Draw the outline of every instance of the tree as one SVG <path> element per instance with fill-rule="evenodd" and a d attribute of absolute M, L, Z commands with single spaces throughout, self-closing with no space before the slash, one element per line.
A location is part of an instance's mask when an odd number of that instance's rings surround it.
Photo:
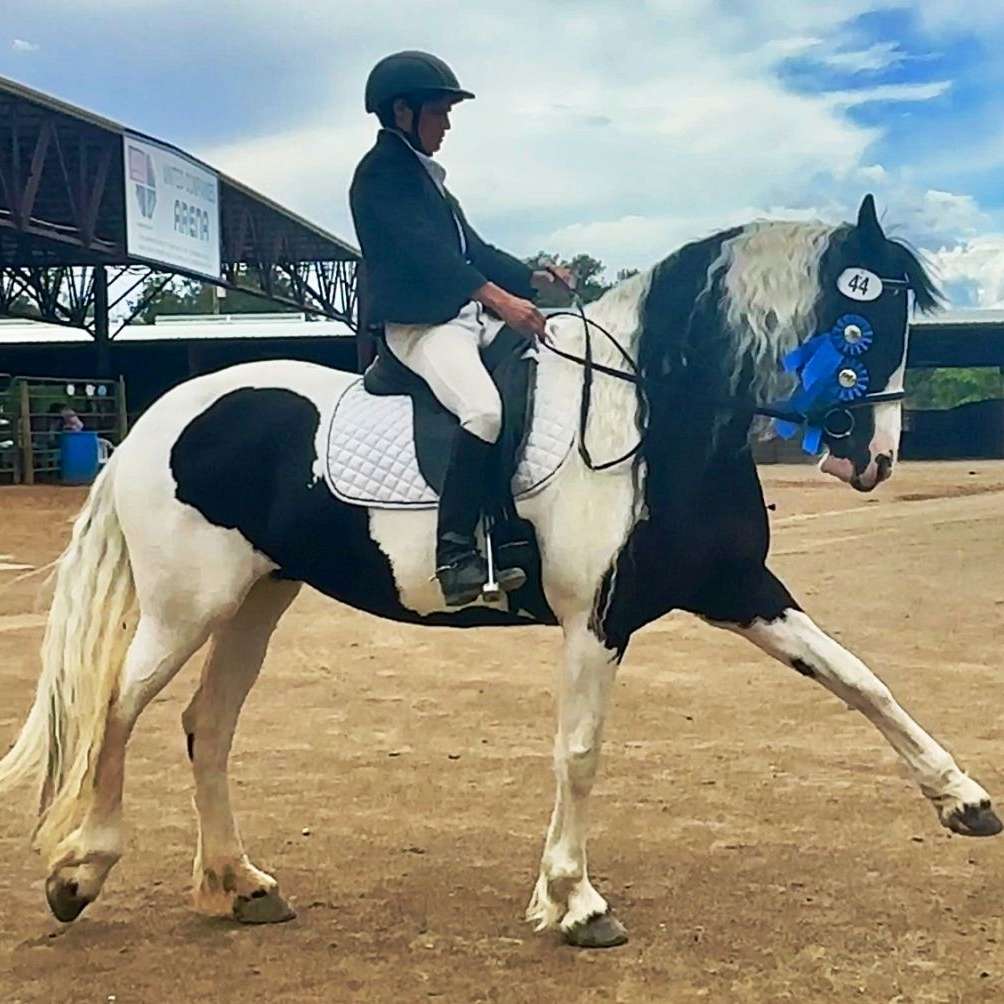
<path fill-rule="evenodd" d="M 596 299 L 609 289 L 611 284 L 605 282 L 603 278 L 605 267 L 601 261 L 585 253 L 579 254 L 570 259 L 563 259 L 558 255 L 540 251 L 525 260 L 531 268 L 542 269 L 549 265 L 557 264 L 570 269 L 575 276 L 578 291 L 584 302 L 590 302 Z M 564 306 L 568 295 L 559 287 L 543 290 L 538 300 L 539 305 L 545 307 Z M 625 278 L 637 271 L 624 269 L 617 273 L 617 281 Z"/>
<path fill-rule="evenodd" d="M 235 314 L 275 312 L 296 312 L 298 308 L 274 302 L 251 294 L 227 290 L 224 298 L 217 299 L 216 286 L 189 278 L 175 277 L 161 289 L 157 289 L 163 277 L 152 276 L 141 287 L 137 300 L 150 298 L 136 318 L 143 323 L 154 323 L 155 316 L 177 314 L 205 314 L 222 313 Z M 276 293 L 292 299 L 293 294 L 287 278 L 279 275 L 276 285 Z"/>
<path fill-rule="evenodd" d="M 40 317 L 40 312 L 36 301 L 23 293 L 20 293 L 11 301 L 8 316 L 16 318 L 36 318 Z"/>
<path fill-rule="evenodd" d="M 998 370 L 989 368 L 955 368 L 951 369 L 916 369 L 906 371 L 906 407 L 912 410 L 946 409 L 970 402 L 1004 397 L 1004 377 Z"/>

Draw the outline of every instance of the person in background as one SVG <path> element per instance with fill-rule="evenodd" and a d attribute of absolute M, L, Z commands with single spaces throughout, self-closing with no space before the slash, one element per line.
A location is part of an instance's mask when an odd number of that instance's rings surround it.
<path fill-rule="evenodd" d="M 67 404 L 52 403 L 48 410 L 50 416 L 49 423 L 49 434 L 55 438 L 60 432 L 79 432 L 84 430 L 83 422 L 72 407 Z"/>

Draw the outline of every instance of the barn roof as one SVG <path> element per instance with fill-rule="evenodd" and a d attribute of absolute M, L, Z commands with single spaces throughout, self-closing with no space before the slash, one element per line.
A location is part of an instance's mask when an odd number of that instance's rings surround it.
<path fill-rule="evenodd" d="M 122 137 L 128 134 L 156 142 L 213 171 L 219 177 L 223 262 L 255 263 L 262 247 L 279 247 L 294 260 L 358 261 L 360 252 L 346 242 L 173 145 L 0 76 L 0 120 L 6 142 L 0 145 L 0 179 L 8 198 L 0 203 L 0 261 L 17 264 L 125 264 L 131 261 L 125 247 L 124 167 L 121 152 Z"/>
<path fill-rule="evenodd" d="M 108 285 L 113 295 L 134 277 L 182 275 L 249 293 L 352 324 L 356 315 L 356 267 L 361 257 L 355 247 L 173 145 L 0 76 L 0 316 L 34 316 L 91 330 L 99 340 L 107 339 Z"/>

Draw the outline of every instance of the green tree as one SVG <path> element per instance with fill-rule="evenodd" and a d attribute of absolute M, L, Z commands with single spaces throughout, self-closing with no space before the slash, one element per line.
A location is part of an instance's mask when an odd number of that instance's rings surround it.
<path fill-rule="evenodd" d="M 35 301 L 22 293 L 15 297 L 11 303 L 9 316 L 14 317 L 23 317 L 36 318 L 40 316 L 40 312 Z"/>
<path fill-rule="evenodd" d="M 1004 397 L 1004 378 L 996 368 L 944 368 L 940 369 L 918 369 L 908 370 L 906 376 L 906 407 L 913 410 L 946 409 L 970 402 Z"/>
<path fill-rule="evenodd" d="M 575 276 L 578 291 L 584 302 L 590 302 L 596 299 L 609 289 L 611 284 L 604 281 L 605 266 L 601 261 L 583 253 L 576 255 L 570 259 L 563 259 L 559 255 L 540 251 L 525 260 L 531 268 L 540 269 L 550 265 L 557 264 L 570 269 Z M 539 305 L 544 307 L 563 306 L 568 296 L 562 288 L 558 287 L 543 291 L 538 299 Z M 636 273 L 637 270 L 624 269 L 617 273 L 617 281 Z"/>
<path fill-rule="evenodd" d="M 295 312 L 299 309 L 246 293 L 227 290 L 225 297 L 217 298 L 216 286 L 188 278 L 176 277 L 159 290 L 156 290 L 163 278 L 153 276 L 144 283 L 137 296 L 137 300 L 146 298 L 151 293 L 150 298 L 136 318 L 143 323 L 154 323 L 155 316 L 178 314 L 203 314 L 224 313 L 233 314 L 277 312 Z M 293 294 L 289 282 L 284 276 L 280 276 L 276 284 L 278 294 L 293 299 Z"/>

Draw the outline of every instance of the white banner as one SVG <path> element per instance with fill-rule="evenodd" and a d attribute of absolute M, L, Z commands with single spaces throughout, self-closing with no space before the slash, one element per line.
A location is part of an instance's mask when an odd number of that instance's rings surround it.
<path fill-rule="evenodd" d="M 123 138 L 127 247 L 128 255 L 215 279 L 220 278 L 220 237 L 219 182 L 216 174 L 174 150 L 126 133 Z"/>

